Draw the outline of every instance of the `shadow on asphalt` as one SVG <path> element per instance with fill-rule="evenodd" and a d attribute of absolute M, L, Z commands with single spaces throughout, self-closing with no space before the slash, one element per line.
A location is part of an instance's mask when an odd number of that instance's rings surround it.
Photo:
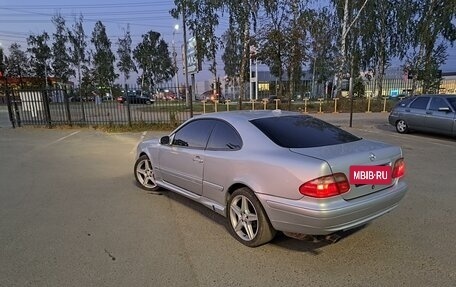
<path fill-rule="evenodd" d="M 409 133 L 405 134 L 401 134 L 396 131 L 395 127 L 394 127 L 390 125 L 376 125 L 378 126 L 374 126 L 379 130 L 393 133 L 397 135 L 405 138 L 408 137 L 420 137 L 430 139 L 437 139 L 439 140 L 452 142 L 456 141 L 456 137 L 453 137 L 434 133 L 430 133 L 414 131 L 410 131 Z"/>
<path fill-rule="evenodd" d="M 278 232 L 275 238 L 269 243 L 285 249 L 296 251 L 309 253 L 313 255 L 318 255 L 322 253 L 321 248 L 332 244 L 336 244 L 355 233 L 363 229 L 366 225 L 346 231 L 334 233 L 340 238 L 336 242 L 332 242 L 324 238 L 324 236 L 316 237 L 309 236 L 302 240 L 295 239 L 287 236 L 280 232 Z M 187 207 L 190 208 L 214 222 L 214 223 L 224 227 L 226 231 L 226 236 L 232 236 L 227 225 L 228 223 L 226 218 L 221 215 L 198 203 L 179 194 L 162 189 L 157 192 L 149 193 L 154 196 L 166 196 L 167 198 Z M 237 239 L 233 238 L 231 239 L 235 240 Z"/>

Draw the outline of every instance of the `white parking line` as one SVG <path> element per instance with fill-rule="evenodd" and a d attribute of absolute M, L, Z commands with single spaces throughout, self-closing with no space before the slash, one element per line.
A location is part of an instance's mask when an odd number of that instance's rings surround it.
<path fill-rule="evenodd" d="M 66 136 L 60 138 L 48 144 L 49 145 L 51 145 L 57 143 L 66 139 L 70 137 L 79 133 L 81 131 L 76 131 Z"/>
<path fill-rule="evenodd" d="M 428 143 L 445 147 L 449 147 L 451 148 L 456 146 L 443 140 L 432 138 L 423 137 L 415 135 L 403 135 L 392 132 L 392 133 L 388 134 L 389 137 L 392 137 L 398 139 L 402 141 L 406 141 L 415 143 L 418 139 L 422 142 Z M 380 134 L 384 134 L 383 132 L 375 130 L 370 130 L 362 129 L 361 131 L 369 133 Z"/>
<path fill-rule="evenodd" d="M 132 154 L 136 152 L 136 149 L 139 143 L 143 141 L 147 133 L 147 131 L 144 131 L 141 136 L 139 140 L 130 152 L 130 154 Z"/>

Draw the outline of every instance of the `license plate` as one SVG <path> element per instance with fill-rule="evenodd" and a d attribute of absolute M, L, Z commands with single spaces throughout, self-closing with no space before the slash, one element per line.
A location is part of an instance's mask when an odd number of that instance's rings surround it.
<path fill-rule="evenodd" d="M 359 184 L 380 185 L 386 185 L 392 183 L 392 170 L 390 166 L 369 166 L 355 165 L 350 167 L 350 184 Z"/>

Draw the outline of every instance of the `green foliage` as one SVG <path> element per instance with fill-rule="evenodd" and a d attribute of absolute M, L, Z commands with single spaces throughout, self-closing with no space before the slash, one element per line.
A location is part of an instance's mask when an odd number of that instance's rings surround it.
<path fill-rule="evenodd" d="M 334 15 L 332 11 L 329 8 L 325 7 L 319 10 L 310 11 L 309 20 L 309 33 L 311 38 L 310 43 L 310 69 L 315 72 L 315 78 L 316 82 L 324 83 L 325 82 L 332 79 L 335 72 L 337 50 L 335 44 L 335 36 L 334 32 L 336 28 L 333 21 Z"/>
<path fill-rule="evenodd" d="M 4 48 L 0 47 L 0 77 L 3 77 L 5 73 L 6 69 L 5 58 L 4 54 L 3 49 Z"/>
<path fill-rule="evenodd" d="M 21 50 L 21 45 L 17 43 L 13 43 L 9 48 L 8 62 L 6 63 L 9 77 L 10 76 L 18 77 L 23 76 L 29 76 L 31 72 L 30 62 L 25 51 Z"/>
<path fill-rule="evenodd" d="M 114 71 L 114 65 L 115 57 L 111 49 L 111 42 L 107 36 L 105 27 L 101 21 L 97 21 L 93 30 L 92 35 L 91 41 L 94 46 L 93 57 L 92 61 L 93 69 L 93 78 L 95 83 L 100 90 L 104 91 L 108 91 L 110 86 L 112 85 L 117 76 Z"/>
<path fill-rule="evenodd" d="M 50 64 L 49 62 L 52 56 L 51 52 L 51 48 L 49 47 L 47 43 L 49 40 L 49 36 L 47 32 L 43 32 L 42 34 L 38 35 L 30 35 L 27 40 L 28 47 L 27 51 L 30 53 L 30 57 L 31 69 L 32 76 L 40 77 L 44 78 L 45 76 L 50 74 L 51 70 Z"/>
<path fill-rule="evenodd" d="M 52 67 L 54 72 L 54 76 L 61 79 L 63 82 L 67 82 L 71 76 L 75 76 L 75 73 L 71 66 L 71 58 L 69 54 L 69 47 L 67 46 L 68 40 L 68 36 L 67 29 L 65 25 L 65 20 L 60 14 L 56 14 L 52 19 L 52 22 L 55 26 L 56 31 L 53 35 L 54 43 L 53 41 L 52 50 L 53 60 Z"/>
<path fill-rule="evenodd" d="M 81 73 L 84 66 L 85 68 L 88 61 L 86 54 L 86 48 L 87 46 L 86 37 L 83 26 L 83 17 L 81 14 L 78 19 L 76 19 L 71 31 L 68 31 L 68 37 L 71 45 L 69 49 L 71 62 L 73 66 L 77 67 L 78 80 L 81 84 L 82 81 L 82 77 Z"/>
<path fill-rule="evenodd" d="M 414 0 L 412 2 L 413 12 L 409 28 L 412 36 L 411 41 L 412 52 L 408 54 L 405 69 L 410 70 L 419 71 L 415 75 L 415 80 L 419 77 L 423 82 L 423 92 L 435 92 L 438 86 L 439 79 L 435 78 L 440 65 L 446 62 L 447 54 L 447 42 L 453 44 L 456 39 L 456 25 L 454 21 L 456 14 L 456 2 L 451 0 L 431 1 L 424 1 Z"/>
<path fill-rule="evenodd" d="M 117 66 L 124 76 L 125 81 L 129 79 L 130 71 L 137 71 L 134 63 L 132 57 L 132 41 L 130 33 L 129 26 L 127 28 L 124 32 L 123 38 L 119 38 L 117 43 L 118 47 L 117 53 L 119 60 Z"/>
<path fill-rule="evenodd" d="M 133 56 L 142 72 L 140 85 L 144 88 L 148 90 L 152 90 L 155 85 L 171 79 L 174 74 L 174 69 L 167 44 L 161 37 L 161 33 L 150 31 L 142 36 L 142 42 L 137 45 L 133 52 Z"/>

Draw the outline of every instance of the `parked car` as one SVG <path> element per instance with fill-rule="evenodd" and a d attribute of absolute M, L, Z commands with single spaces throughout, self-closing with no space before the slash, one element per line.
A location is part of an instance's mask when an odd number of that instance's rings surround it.
<path fill-rule="evenodd" d="M 153 104 L 154 102 L 154 100 L 148 97 L 139 95 L 127 95 L 127 97 L 123 96 L 121 96 L 117 97 L 117 102 L 122 103 L 122 104 L 128 102 L 131 104 Z"/>
<path fill-rule="evenodd" d="M 143 141 L 138 145 L 134 167 L 134 175 L 139 186 L 152 192 L 163 188 L 180 194 L 200 203 L 226 217 L 230 231 L 237 240 L 247 246 L 254 247 L 271 241 L 278 230 L 293 238 L 303 234 L 326 235 L 360 226 L 394 209 L 406 193 L 407 185 L 404 180 L 405 164 L 400 147 L 360 138 L 328 123 L 310 116 L 297 113 L 276 110 L 272 111 L 243 111 L 212 113 L 190 118 L 168 136 L 157 139 Z M 382 184 L 358 184 L 349 180 L 352 167 L 389 169 L 391 173 L 390 181 Z"/>
<path fill-rule="evenodd" d="M 289 99 L 287 98 L 279 98 L 278 96 L 274 95 L 270 95 L 267 99 L 268 104 L 274 104 L 274 105 L 276 104 L 276 100 L 279 100 L 279 103 L 288 103 Z"/>
<path fill-rule="evenodd" d="M 456 95 L 447 95 L 440 94 L 436 95 L 423 95 L 406 98 L 398 103 L 392 110 L 389 116 L 389 123 L 394 126 L 395 126 L 398 133 L 406 133 L 413 130 L 433 133 L 437 133 L 452 136 L 456 136 Z"/>
<path fill-rule="evenodd" d="M 178 99 L 176 94 L 172 91 L 168 90 L 160 90 L 156 92 L 153 97 L 155 98 L 153 99 L 160 100 L 173 101 Z"/>
<path fill-rule="evenodd" d="M 224 104 L 226 101 L 222 94 L 214 94 L 214 92 L 213 90 L 209 90 L 203 93 L 197 98 L 201 100 L 201 101 L 214 102 L 215 102 L 217 99 L 219 104 L 220 103 Z"/>

